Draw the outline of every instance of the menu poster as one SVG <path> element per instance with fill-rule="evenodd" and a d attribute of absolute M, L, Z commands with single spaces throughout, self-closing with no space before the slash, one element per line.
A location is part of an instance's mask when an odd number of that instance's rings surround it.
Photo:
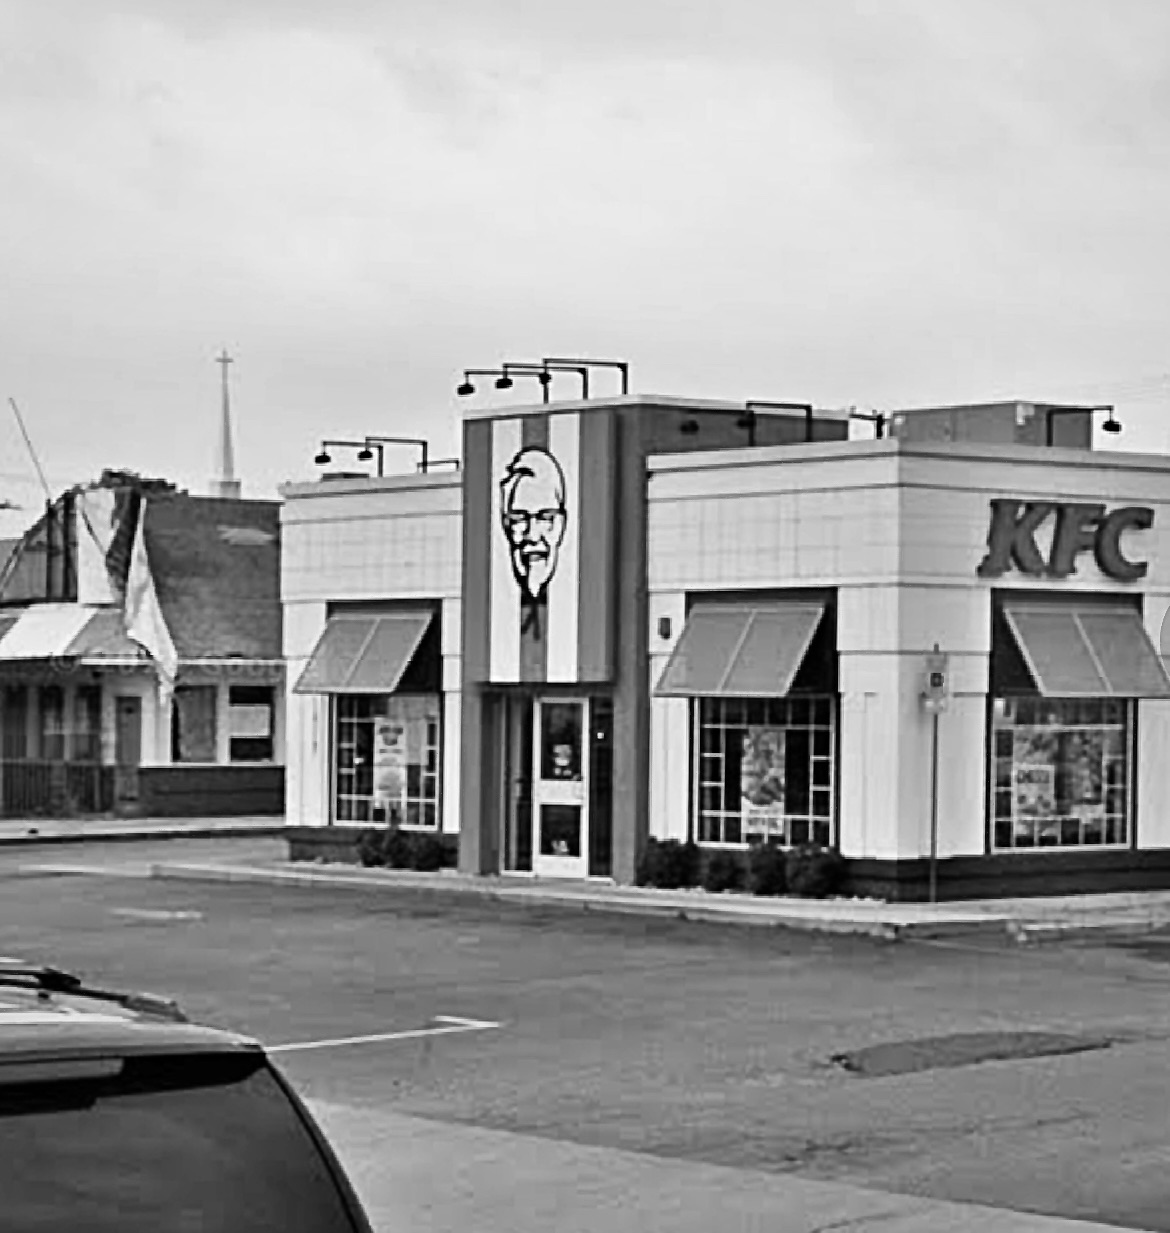
<path fill-rule="evenodd" d="M 745 806 L 765 807 L 778 806 L 782 809 L 785 797 L 785 729 L 761 726 L 749 726 L 743 740 L 741 770 L 741 793 Z"/>
<path fill-rule="evenodd" d="M 1056 768 L 1050 764 L 1024 763 L 1013 766 L 1013 784 L 1014 813 L 1017 819 L 1049 819 L 1056 814 Z"/>
<path fill-rule="evenodd" d="M 406 728 L 404 724 L 387 718 L 378 718 L 374 725 L 373 792 L 376 805 L 384 807 L 390 812 L 396 807 L 401 811 L 405 803 L 407 754 Z"/>

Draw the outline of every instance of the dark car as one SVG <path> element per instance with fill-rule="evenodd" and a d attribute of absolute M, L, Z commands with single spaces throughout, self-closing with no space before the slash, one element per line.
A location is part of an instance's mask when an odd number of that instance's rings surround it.
<path fill-rule="evenodd" d="M 256 1041 L 189 1022 L 173 1001 L 89 987 L 77 975 L 0 958 L 0 1225 L 6 1233 L 317 1233 L 371 1233 L 370 1225 L 337 1159 L 308 1110 Z"/>

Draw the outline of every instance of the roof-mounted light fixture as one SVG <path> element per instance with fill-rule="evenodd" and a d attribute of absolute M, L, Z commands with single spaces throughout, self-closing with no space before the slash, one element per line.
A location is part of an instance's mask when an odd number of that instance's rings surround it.
<path fill-rule="evenodd" d="M 507 369 L 512 368 L 518 370 L 519 366 L 512 364 L 499 369 L 483 370 L 464 370 L 464 381 L 457 387 L 456 392 L 460 397 L 466 397 L 476 393 L 476 387 L 470 378 L 478 376 L 497 378 L 495 385 L 498 389 L 510 389 L 513 383 Z M 552 377 L 547 373 L 542 373 L 543 378 L 541 382 L 543 395 L 542 401 L 546 403 L 550 401 L 549 386 Z M 539 375 L 533 374 L 521 373 L 518 375 Z"/>
<path fill-rule="evenodd" d="M 373 457 L 368 441 L 357 441 L 334 439 L 322 440 L 320 452 L 315 456 L 315 465 L 320 466 L 329 465 L 332 461 L 332 457 L 329 451 L 331 447 L 338 448 L 354 449 L 358 451 L 357 455 L 358 461 L 370 461 Z M 382 465 L 381 450 L 378 451 L 379 466 L 378 475 L 382 476 Z"/>
<path fill-rule="evenodd" d="M 550 366 L 556 365 L 613 368 L 619 370 L 621 377 L 621 395 L 629 395 L 629 365 L 626 361 L 605 360 L 588 358 L 564 357 L 545 357 L 543 363 Z"/>
<path fill-rule="evenodd" d="M 745 412 L 737 421 L 737 426 L 748 429 L 748 446 L 754 446 L 756 442 L 757 409 L 776 410 L 793 410 L 802 411 L 805 416 L 805 442 L 813 442 L 813 419 L 814 409 L 811 403 L 787 402 L 777 402 L 757 400 L 750 400 L 744 403 Z"/>
<path fill-rule="evenodd" d="M 1083 407 L 1045 407 L 1046 446 L 1055 445 L 1055 419 L 1061 415 L 1080 415 L 1103 411 L 1109 414 L 1101 430 L 1112 435 L 1121 433 L 1122 425 L 1115 417 L 1115 408 L 1111 403 L 1102 405 Z"/>

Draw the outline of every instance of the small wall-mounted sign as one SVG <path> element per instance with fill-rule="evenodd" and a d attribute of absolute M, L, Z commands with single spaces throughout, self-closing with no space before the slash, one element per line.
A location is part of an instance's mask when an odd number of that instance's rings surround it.
<path fill-rule="evenodd" d="M 1064 578 L 1074 573 L 1077 555 L 1091 550 L 1102 574 L 1119 581 L 1134 581 L 1147 575 L 1148 563 L 1131 561 L 1122 553 L 1120 541 L 1124 531 L 1149 529 L 1153 524 L 1154 510 L 1141 506 L 1120 507 L 1106 514 L 1104 504 L 998 499 L 991 500 L 991 522 L 987 540 L 988 550 L 977 571 L 980 577 L 998 577 L 1014 568 L 1031 576 Z M 1035 541 L 1036 532 L 1051 517 L 1056 517 L 1051 546 L 1047 562 Z"/>

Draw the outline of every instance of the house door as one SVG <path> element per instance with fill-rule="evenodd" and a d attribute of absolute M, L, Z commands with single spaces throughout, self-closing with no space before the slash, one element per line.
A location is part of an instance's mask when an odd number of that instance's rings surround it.
<path fill-rule="evenodd" d="M 588 874 L 588 803 L 589 739 L 587 701 L 583 699 L 543 698 L 535 701 L 533 797 L 533 828 L 534 872 L 539 876 L 585 878 Z"/>
<path fill-rule="evenodd" d="M 115 719 L 115 795 L 117 804 L 136 803 L 139 797 L 138 771 L 141 760 L 142 734 L 142 707 L 141 698 L 136 696 L 120 696 L 116 698 Z"/>

